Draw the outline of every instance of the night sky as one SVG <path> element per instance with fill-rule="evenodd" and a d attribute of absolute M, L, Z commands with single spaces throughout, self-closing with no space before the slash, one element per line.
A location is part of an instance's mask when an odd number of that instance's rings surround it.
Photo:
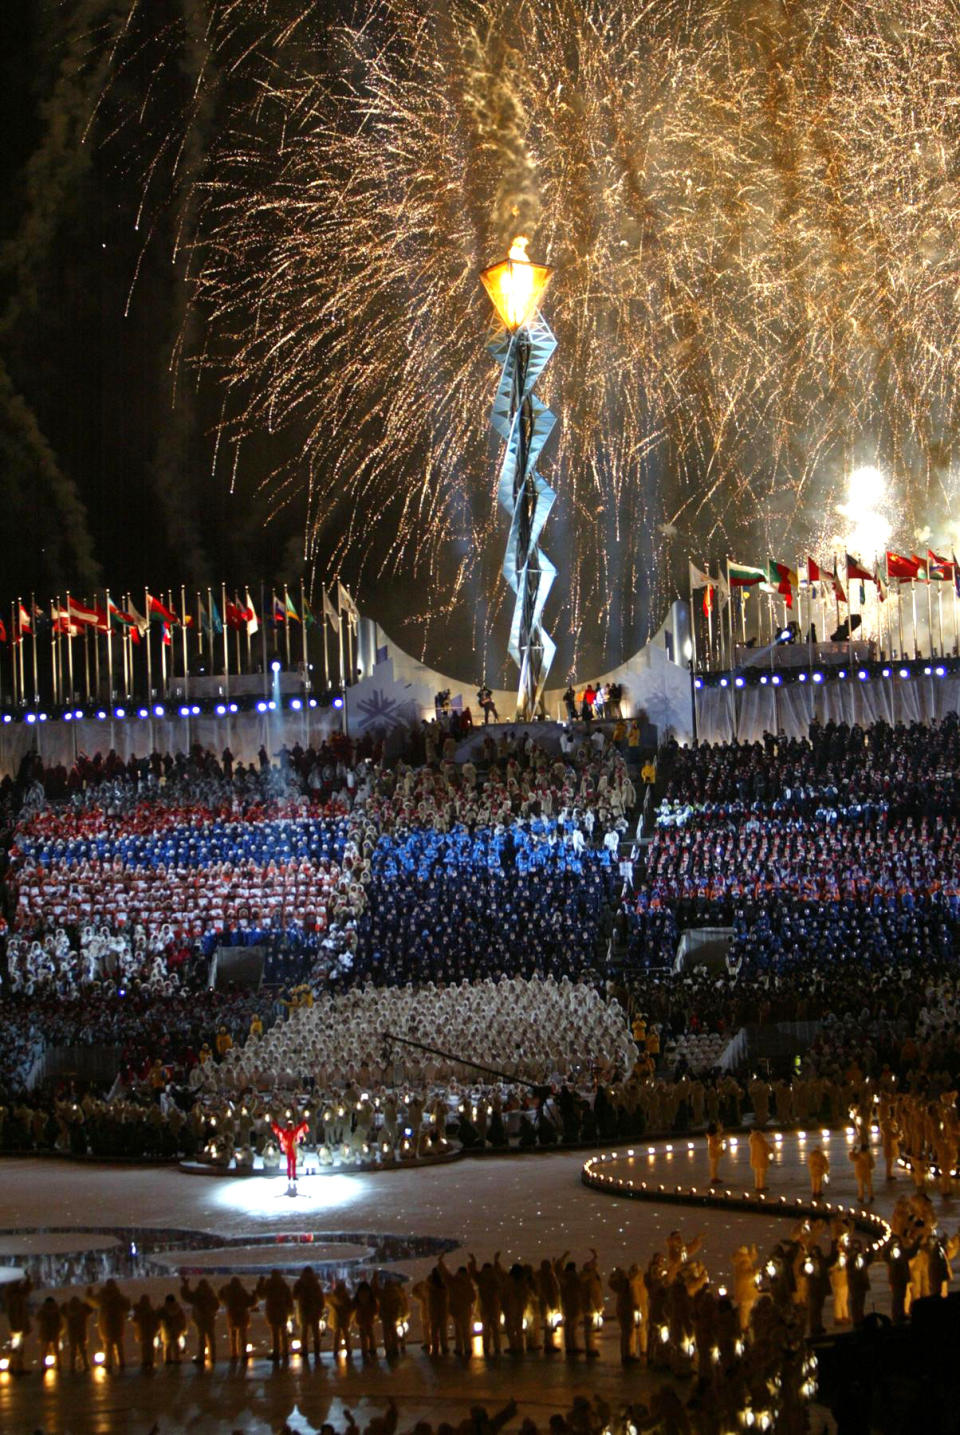
<path fill-rule="evenodd" d="M 0 55 L 0 166 L 0 541 L 4 572 L 1 599 L 32 591 L 45 597 L 68 586 L 81 593 L 107 583 L 113 592 L 154 588 L 297 579 L 302 569 L 302 509 L 296 501 L 264 528 L 264 506 L 252 485 L 230 493 L 229 472 L 211 476 L 217 398 L 189 375 L 178 402 L 171 374 L 171 352 L 183 319 L 183 287 L 162 212 L 144 250 L 135 226 L 142 182 L 138 158 L 83 135 L 97 94 L 95 66 L 75 67 L 70 35 L 83 6 L 39 2 L 5 7 Z"/>

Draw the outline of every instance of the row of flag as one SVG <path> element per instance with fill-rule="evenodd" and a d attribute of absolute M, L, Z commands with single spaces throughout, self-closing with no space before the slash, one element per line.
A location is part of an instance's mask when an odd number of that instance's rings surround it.
<path fill-rule="evenodd" d="M 834 560 L 833 569 L 807 557 L 805 575 L 801 581 L 799 570 L 771 558 L 761 567 L 727 560 L 725 573 L 713 577 L 690 562 L 689 573 L 691 592 L 704 590 L 703 612 L 709 618 L 717 595 L 722 603 L 728 600 L 731 590 L 758 587 L 763 591 L 781 594 L 787 608 L 793 608 L 793 590 L 805 583 L 814 597 L 831 594 L 837 603 L 848 604 L 849 584 L 859 581 L 861 607 L 865 600 L 864 583 L 875 583 L 879 602 L 886 601 L 888 582 L 950 582 L 960 598 L 960 566 L 954 552 L 948 559 L 928 549 L 926 557 L 887 550 L 883 563 L 877 558 L 872 571 L 847 552 L 844 556 L 843 568 Z"/>
<path fill-rule="evenodd" d="M 185 609 L 180 614 L 145 589 L 144 611 L 140 612 L 128 595 L 122 608 L 105 593 L 103 602 L 84 603 L 71 595 L 51 602 L 48 609 L 33 601 L 28 609 L 20 599 L 13 605 L 13 644 L 28 636 L 52 635 L 76 639 L 86 631 L 127 636 L 137 645 L 155 621 L 162 623 L 162 644 L 171 644 L 173 628 L 190 629 L 198 626 L 209 638 L 222 635 L 225 630 L 245 634 L 250 638 L 259 631 L 260 621 L 248 589 L 230 598 L 222 592 L 222 614 L 213 590 L 207 589 L 206 599 L 198 592 L 196 617 Z M 326 620 L 336 634 L 344 615 L 355 633 L 359 622 L 359 611 L 349 591 L 338 581 L 336 604 L 322 587 L 320 612 L 316 615 L 302 593 L 299 612 L 286 587 L 281 595 L 275 592 L 263 617 L 274 629 L 289 622 L 317 628 Z M 7 626 L 0 617 L 0 643 L 8 642 Z"/>

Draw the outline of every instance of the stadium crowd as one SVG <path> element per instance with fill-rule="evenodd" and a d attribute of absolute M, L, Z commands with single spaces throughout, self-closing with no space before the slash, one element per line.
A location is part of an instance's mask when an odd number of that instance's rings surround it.
<path fill-rule="evenodd" d="M 621 742 L 602 730 L 566 735 L 563 750 L 487 733 L 477 760 L 458 764 L 431 731 L 394 764 L 342 740 L 246 768 L 207 752 L 122 764 L 110 755 L 51 776 L 34 764 L 0 786 L 4 847 L 0 1149 L 193 1158 L 221 1166 L 281 1168 L 283 1133 L 300 1121 L 306 1162 L 400 1161 L 442 1155 L 455 1138 L 464 1148 L 630 1139 L 645 1133 L 847 1122 L 851 1110 L 876 1123 L 888 1173 L 903 1163 L 916 1189 L 898 1200 L 882 1265 L 896 1322 L 920 1296 L 946 1293 L 958 1244 L 939 1229 L 927 1185 L 953 1195 L 960 1156 L 960 985 L 956 845 L 960 724 L 951 717 L 932 727 L 812 728 L 808 739 L 659 751 L 653 839 L 632 844 L 638 797 Z M 477 1321 L 480 1351 L 592 1353 L 605 1312 L 617 1321 L 621 1360 L 698 1378 L 687 1406 L 665 1385 L 633 1423 L 708 1430 L 780 1400 L 786 1417 L 813 1389 L 802 1339 L 827 1325 L 862 1324 L 876 1259 L 849 1224 L 803 1222 L 764 1259 L 744 1246 L 724 1287 L 710 1283 L 693 1238 L 603 1278 L 594 1260 L 438 1265 L 410 1294 L 394 1281 L 292 1285 L 278 1272 L 256 1285 L 185 1286 L 157 1306 L 108 1286 L 63 1303 L 6 1295 L 6 1317 L 25 1365 L 36 1333 L 36 1358 L 87 1365 L 86 1325 L 95 1316 L 107 1363 L 118 1364 L 130 1319 L 145 1362 L 177 1359 L 191 1318 L 199 1363 L 214 1359 L 221 1310 L 235 1361 L 247 1359 L 251 1312 L 261 1307 L 275 1361 L 290 1359 L 286 1320 L 299 1322 L 300 1359 L 319 1358 L 321 1325 L 337 1351 L 399 1360 L 413 1325 L 431 1356 L 470 1355 Z M 778 1022 L 809 1027 L 807 1050 L 790 1071 L 724 1070 L 720 1060 L 739 1029 Z M 28 1091 L 49 1049 L 112 1047 L 119 1073 L 112 1089 L 53 1081 Z M 264 948 L 264 984 L 258 989 L 208 991 L 209 962 L 217 948 Z M 724 966 L 672 970 L 678 937 L 691 924 L 734 929 Z M 595 1417 L 582 1408 L 566 1427 L 585 1431 Z"/>
<path fill-rule="evenodd" d="M 183 1115 L 199 1101 L 215 1121 L 248 1089 L 273 1102 L 298 1092 L 332 1100 L 355 1082 L 382 1102 L 397 1080 L 427 1109 L 446 1087 L 448 1118 L 462 1105 L 522 1110 L 527 1083 L 554 1088 L 535 1139 L 582 1139 L 737 1120 L 752 1109 L 749 1090 L 719 1066 L 726 1044 L 742 1026 L 815 1022 L 818 1030 L 790 1086 L 794 1110 L 831 1114 L 847 1099 L 851 1064 L 875 1083 L 886 1073 L 937 1098 L 960 1074 L 954 780 L 960 725 L 951 717 L 934 727 L 811 728 L 809 739 L 660 750 L 657 821 L 650 843 L 630 843 L 638 798 L 622 748 L 609 731 L 563 732 L 563 752 L 508 733 L 485 733 L 476 761 L 453 762 L 441 733 L 418 734 L 429 761 L 384 763 L 374 747 L 336 738 L 318 750 L 297 748 L 248 768 L 203 751 L 122 763 L 112 754 L 51 775 L 30 764 L 0 795 L 11 822 L 1 897 L 7 921 L 3 1008 L 9 1038 L 0 1059 L 7 1108 L 43 1111 L 45 1098 L 22 1091 L 47 1047 L 108 1046 L 119 1052 L 118 1096 L 155 1105 L 163 1088 Z M 672 969 L 680 930 L 696 924 L 731 925 L 734 934 L 725 969 Z M 250 944 L 265 951 L 260 991 L 206 991 L 214 950 Z M 8 1131 L 62 1135 L 48 1098 L 45 1116 L 6 1122 Z M 436 1055 L 382 1050 L 385 1031 L 460 1059 Z M 467 1059 L 506 1074 L 476 1073 Z"/>

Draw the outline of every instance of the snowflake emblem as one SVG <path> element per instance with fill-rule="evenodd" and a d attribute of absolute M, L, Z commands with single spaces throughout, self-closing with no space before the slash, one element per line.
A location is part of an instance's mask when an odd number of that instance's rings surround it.
<path fill-rule="evenodd" d="M 407 726 L 416 722 L 420 713 L 414 701 L 400 701 L 388 694 L 386 690 L 378 688 L 373 690 L 371 696 L 358 701 L 356 705 L 358 725 L 363 731 L 384 732 L 401 725 Z"/>

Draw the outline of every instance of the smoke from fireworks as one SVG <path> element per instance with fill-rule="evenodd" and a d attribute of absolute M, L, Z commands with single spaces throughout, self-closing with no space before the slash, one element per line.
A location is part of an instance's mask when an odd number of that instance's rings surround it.
<path fill-rule="evenodd" d="M 880 0 L 866 7 L 835 0 L 538 0 L 457 0 L 429 9 L 408 0 L 372 0 L 361 17 L 325 22 L 297 0 L 180 0 L 182 14 L 154 33 L 151 13 L 132 0 L 117 38 L 117 67 L 156 65 L 137 110 L 111 122 L 108 90 L 99 117 L 149 155 L 146 211 L 156 199 L 159 172 L 190 190 L 184 241 L 203 338 L 192 355 L 224 385 L 218 463 L 258 464 L 280 507 L 304 484 L 309 492 L 307 551 L 343 564 L 368 600 L 378 575 L 399 572 L 428 626 L 469 611 L 482 646 L 506 592 L 495 580 L 504 540 L 494 498 L 495 456 L 487 425 L 495 371 L 482 348 L 488 313 L 477 277 L 520 229 L 531 236 L 531 256 L 558 267 L 545 307 L 561 346 L 542 389 L 561 424 L 545 465 L 559 500 L 543 541 L 561 570 L 549 623 L 562 649 L 555 677 L 587 647 L 619 661 L 657 624 L 693 532 L 699 560 L 803 553 L 847 500 L 850 471 L 879 465 L 908 531 L 945 507 L 956 485 L 960 219 L 960 11 L 954 0 Z M 179 134 L 150 120 L 165 87 L 184 84 L 180 50 L 191 46 L 193 76 Z M 200 109 L 211 137 L 184 179 L 176 166 Z"/>

